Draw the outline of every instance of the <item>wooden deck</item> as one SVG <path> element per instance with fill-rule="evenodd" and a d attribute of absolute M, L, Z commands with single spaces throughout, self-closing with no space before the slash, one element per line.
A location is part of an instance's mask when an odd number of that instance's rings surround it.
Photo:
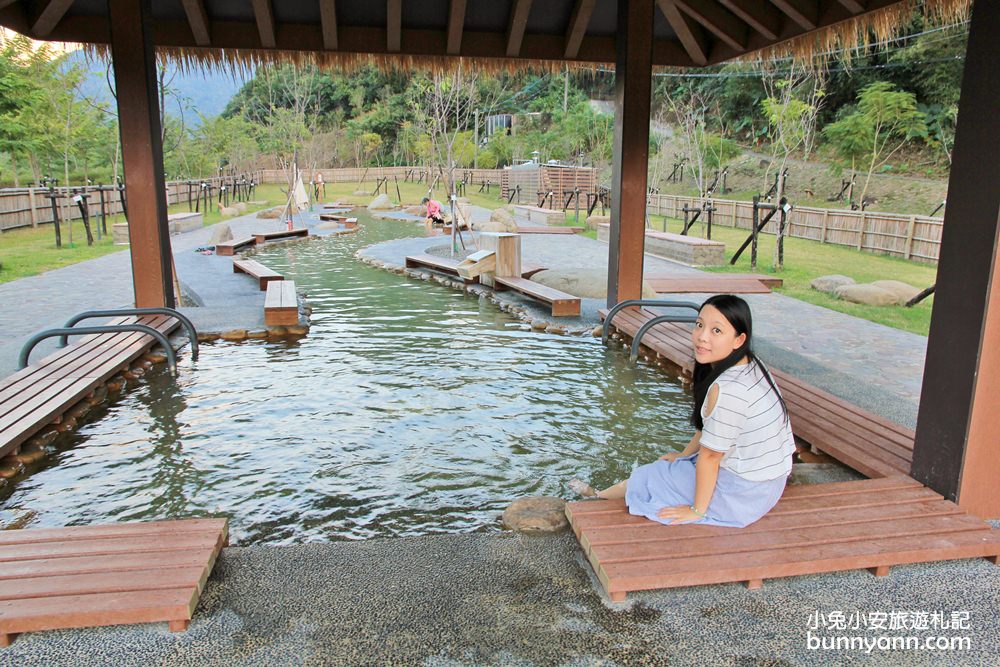
<path fill-rule="evenodd" d="M 41 359 L 0 381 L 0 457 L 17 452 L 22 444 L 45 426 L 61 418 L 64 412 L 89 395 L 99 386 L 118 373 L 128 369 L 130 363 L 151 347 L 155 341 L 151 336 L 140 332 L 122 332 L 84 336 L 70 340 L 71 344 Z M 112 323 L 141 323 L 168 334 L 180 324 L 169 316 L 155 315 L 136 317 L 132 316 L 113 319 Z"/>
<path fill-rule="evenodd" d="M 909 473 L 913 453 L 914 431 L 876 415 L 771 366 L 771 371 L 786 400 L 795 436 L 869 477 L 875 478 Z M 643 344 L 690 375 L 693 369 L 689 324 L 665 323 L 652 328 L 643 338 Z M 651 310 L 630 308 L 616 314 L 612 327 L 631 339 L 642 324 L 656 315 Z M 607 310 L 601 310 L 601 317 L 605 318 Z"/>
<path fill-rule="evenodd" d="M 283 240 L 298 237 L 306 237 L 310 234 L 308 228 L 295 228 L 293 229 L 268 232 L 254 233 L 253 236 L 256 244 L 260 245 L 273 240 Z"/>
<path fill-rule="evenodd" d="M 228 521 L 224 519 L 195 519 L 46 529 L 0 531 L 0 646 L 8 646 L 18 633 L 42 630 L 167 621 L 172 632 L 186 630 L 219 552 L 228 543 Z"/>
<path fill-rule="evenodd" d="M 770 293 L 774 281 L 769 282 L 762 277 L 747 275 L 712 274 L 701 276 L 676 275 L 672 276 L 652 276 L 644 278 L 644 282 L 649 285 L 658 293 L 670 294 L 685 293 L 711 293 L 719 294 L 724 293 L 735 294 L 758 293 Z M 779 278 L 778 287 L 782 283 Z"/>
<path fill-rule="evenodd" d="M 242 272 L 258 280 L 260 290 L 263 291 L 267 289 L 267 283 L 274 281 L 280 281 L 284 279 L 282 275 L 254 260 L 248 259 L 234 259 L 233 264 L 233 269 L 234 273 Z"/>
<path fill-rule="evenodd" d="M 908 477 L 898 476 L 883 479 L 787 487 L 777 506 L 757 523 L 742 529 L 692 525 L 667 526 L 628 513 L 623 502 L 598 500 L 569 503 L 565 512 L 585 554 L 611 600 L 620 601 L 631 591 L 743 581 L 749 588 L 759 588 L 765 579 L 856 569 L 869 569 L 877 576 L 887 575 L 893 565 L 987 556 L 995 564 L 1000 553 L 1000 532 Z"/>
<path fill-rule="evenodd" d="M 549 304 L 551 308 L 551 316 L 556 317 L 576 317 L 580 315 L 581 309 L 581 302 L 580 298 L 533 281 L 525 278 L 495 276 L 493 279 L 497 290 L 508 288 L 535 299 Z"/>

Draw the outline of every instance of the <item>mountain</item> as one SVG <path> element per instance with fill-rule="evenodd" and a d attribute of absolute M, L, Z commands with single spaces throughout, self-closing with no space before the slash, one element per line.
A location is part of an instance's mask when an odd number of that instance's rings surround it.
<path fill-rule="evenodd" d="M 175 63 L 168 63 L 165 79 L 171 92 L 167 97 L 165 104 L 168 115 L 180 115 L 182 109 L 185 122 L 190 126 L 200 126 L 199 114 L 208 118 L 219 115 L 230 99 L 242 86 L 245 79 L 254 76 L 251 70 L 234 79 L 229 73 L 217 69 L 185 71 L 178 68 Z M 107 62 L 96 58 L 89 58 L 81 49 L 70 53 L 66 60 L 67 66 L 79 65 L 86 73 L 81 89 L 81 95 L 97 101 L 113 104 L 114 100 L 107 83 Z"/>

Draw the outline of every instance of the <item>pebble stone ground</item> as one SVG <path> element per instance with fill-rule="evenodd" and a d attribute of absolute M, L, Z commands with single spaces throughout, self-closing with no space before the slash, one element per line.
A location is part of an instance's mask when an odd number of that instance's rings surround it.
<path fill-rule="evenodd" d="M 898 567 L 881 579 L 860 571 L 773 580 L 756 592 L 731 584 L 631 594 L 625 604 L 612 604 L 602 594 L 574 539 L 567 534 L 539 537 L 488 533 L 276 547 L 230 547 L 222 552 L 188 632 L 173 634 L 160 624 L 28 633 L 0 652 L 0 665 L 441 665 L 722 665 L 994 665 L 1000 648 L 1000 622 L 994 608 L 1000 592 L 1000 569 L 982 559 Z M 831 382 L 873 386 L 904 406 L 917 398 L 925 340 L 774 295 L 751 297 L 764 354 Z M 70 310 L 121 306 L 131 300 L 128 253 L 121 253 L 0 286 L 0 317 L 5 335 L 0 343 L 0 373 L 7 373 L 21 340 L 40 328 L 60 324 Z M 968 612 L 970 629 L 941 631 L 939 636 L 971 638 L 969 650 L 826 650 L 809 648 L 809 625 L 812 614 L 892 612 Z M 571 256 L 574 263 L 606 260 L 606 246 L 580 237 L 525 237 L 525 258 L 552 266 Z M 207 242 L 209 229 L 173 238 L 179 274 L 202 270 L 204 280 L 222 279 L 223 270 L 190 251 Z M 389 259 L 438 243 L 441 239 L 412 239 L 368 250 Z M 812 637 L 929 635 L 927 631 L 839 631 L 820 626 Z M 247 217 L 229 222 L 237 235 L 261 224 Z M 208 310 L 226 293 L 202 290 Z M 650 258 L 646 268 L 691 270 Z M 598 302 L 585 307 L 585 317 L 595 317 Z"/>

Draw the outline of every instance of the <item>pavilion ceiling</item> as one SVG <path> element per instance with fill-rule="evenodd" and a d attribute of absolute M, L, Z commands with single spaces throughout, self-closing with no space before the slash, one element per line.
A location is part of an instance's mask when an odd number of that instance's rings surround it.
<path fill-rule="evenodd" d="M 193 61 L 263 60 L 296 54 L 314 57 L 323 63 L 358 62 L 361 57 L 414 65 L 446 62 L 456 57 L 492 60 L 505 66 L 568 62 L 614 64 L 618 0 L 153 0 L 154 40 L 158 48 Z M 656 0 L 653 19 L 654 66 L 699 67 L 760 53 L 806 49 L 832 40 L 863 40 L 868 29 L 891 24 L 917 5 L 943 12 L 968 11 L 969 0 L 795 0 Z M 105 44 L 110 40 L 107 0 L 0 0 L 0 24 L 35 39 Z"/>

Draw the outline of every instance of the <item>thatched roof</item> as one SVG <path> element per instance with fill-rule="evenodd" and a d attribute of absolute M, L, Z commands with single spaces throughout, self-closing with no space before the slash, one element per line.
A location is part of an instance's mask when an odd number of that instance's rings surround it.
<path fill-rule="evenodd" d="M 562 69 L 567 63 L 614 66 L 618 0 L 321 0 L 156 0 L 153 4 L 154 39 L 160 52 L 189 66 L 215 65 L 238 68 L 270 62 L 308 63 L 344 70 L 371 63 L 386 68 L 446 70 L 461 62 L 483 69 Z M 913 10 L 921 10 L 934 22 L 954 22 L 967 18 L 972 0 L 653 0 L 652 27 L 654 38 L 654 67 L 699 67 L 739 59 L 764 60 L 788 57 L 811 62 L 821 55 L 891 38 L 909 25 Z M 33 38 L 78 42 L 100 52 L 110 39 L 106 3 L 95 0 L 0 0 L 0 24 Z"/>

